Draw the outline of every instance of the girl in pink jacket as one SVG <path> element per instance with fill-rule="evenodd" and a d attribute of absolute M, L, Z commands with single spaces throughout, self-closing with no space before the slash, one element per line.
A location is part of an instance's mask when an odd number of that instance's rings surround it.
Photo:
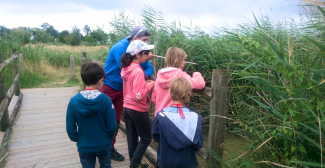
<path fill-rule="evenodd" d="M 123 116 L 125 121 L 129 155 L 130 161 L 130 168 L 136 168 L 140 166 L 144 154 L 146 150 L 152 139 L 151 130 L 151 125 L 150 118 L 148 113 L 148 109 L 150 104 L 150 100 L 148 95 L 151 91 L 153 87 L 155 82 L 148 80 L 146 82 L 144 78 L 145 74 L 139 63 L 143 63 L 147 60 L 149 52 L 155 46 L 149 45 L 139 40 L 135 40 L 130 43 L 127 49 L 126 53 L 121 57 L 121 61 L 122 67 L 121 75 L 123 82 L 123 94 L 124 98 L 123 111 Z M 138 136 L 140 136 L 140 141 L 138 141 Z"/>
<path fill-rule="evenodd" d="M 157 77 L 155 83 L 154 90 L 152 94 L 152 102 L 156 104 L 156 108 L 155 112 L 156 114 L 164 108 L 172 105 L 172 99 L 169 92 L 169 86 L 172 79 L 178 77 L 183 77 L 187 79 L 191 84 L 194 90 L 195 89 L 202 90 L 205 86 L 205 82 L 200 72 L 194 72 L 192 77 L 182 70 L 184 68 L 185 62 L 187 55 L 184 50 L 174 47 L 170 47 L 167 51 L 165 58 L 165 68 L 159 70 L 157 74 Z"/>

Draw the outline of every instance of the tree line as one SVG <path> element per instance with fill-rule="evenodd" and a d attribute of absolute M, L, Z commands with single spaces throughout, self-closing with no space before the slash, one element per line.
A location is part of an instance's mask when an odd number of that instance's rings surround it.
<path fill-rule="evenodd" d="M 61 43 L 76 46 L 82 43 L 87 45 L 106 44 L 108 43 L 110 34 L 106 33 L 100 28 L 95 29 L 91 30 L 90 26 L 85 25 L 81 31 L 76 25 L 70 31 L 64 30 L 60 32 L 54 28 L 54 26 L 48 23 L 44 23 L 37 27 L 32 28 L 28 27 L 21 27 L 10 29 L 4 26 L 0 26 L 0 38 L 12 38 L 21 40 L 21 42 L 25 44 L 30 43 Z M 85 35 L 80 32 L 83 31 Z"/>

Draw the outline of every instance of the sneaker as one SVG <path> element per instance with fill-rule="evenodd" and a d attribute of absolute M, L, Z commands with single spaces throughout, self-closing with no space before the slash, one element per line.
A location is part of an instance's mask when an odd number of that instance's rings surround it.
<path fill-rule="evenodd" d="M 147 164 L 141 164 L 143 163 L 140 164 L 141 168 L 148 168 L 150 166 Z"/>
<path fill-rule="evenodd" d="M 116 151 L 115 148 L 112 148 L 111 151 L 111 159 L 117 161 L 124 161 L 125 159 L 125 157 Z"/>

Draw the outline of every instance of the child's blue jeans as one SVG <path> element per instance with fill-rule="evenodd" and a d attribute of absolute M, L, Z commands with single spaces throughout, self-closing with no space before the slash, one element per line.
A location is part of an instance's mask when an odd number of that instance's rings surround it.
<path fill-rule="evenodd" d="M 79 153 L 80 161 L 82 165 L 83 168 L 95 168 L 96 158 L 97 156 L 99 161 L 100 167 L 101 168 L 111 168 L 111 149 L 108 150 L 101 151 L 99 152 L 83 153 Z"/>

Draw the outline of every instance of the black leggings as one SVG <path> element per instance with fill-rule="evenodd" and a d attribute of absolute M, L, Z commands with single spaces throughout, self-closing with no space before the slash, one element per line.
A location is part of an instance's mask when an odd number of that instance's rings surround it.
<path fill-rule="evenodd" d="M 127 138 L 129 155 L 130 159 L 130 167 L 138 167 L 140 164 L 144 154 L 152 139 L 151 127 L 150 118 L 148 112 L 141 112 L 137 111 L 127 108 L 123 108 L 123 116 L 125 121 Z M 140 137 L 140 142 L 138 138 L 138 137 Z"/>

